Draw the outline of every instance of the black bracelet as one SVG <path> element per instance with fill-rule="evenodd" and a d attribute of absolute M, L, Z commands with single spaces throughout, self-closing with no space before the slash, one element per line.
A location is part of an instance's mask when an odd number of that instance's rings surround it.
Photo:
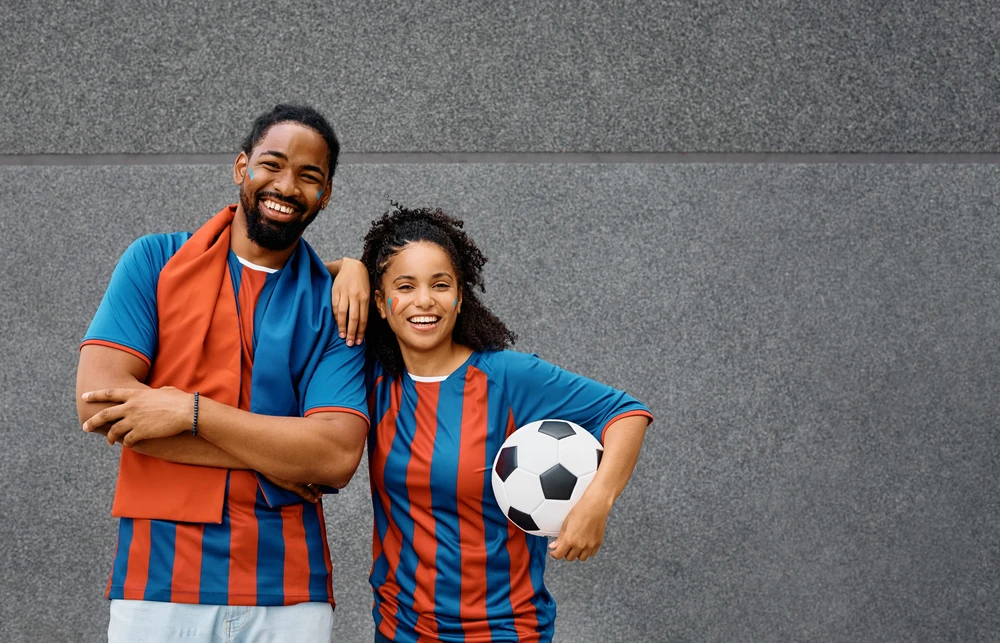
<path fill-rule="evenodd" d="M 197 436 L 198 415 L 199 405 L 199 392 L 195 390 L 194 395 L 193 418 L 192 428 L 191 432 L 193 436 Z"/>

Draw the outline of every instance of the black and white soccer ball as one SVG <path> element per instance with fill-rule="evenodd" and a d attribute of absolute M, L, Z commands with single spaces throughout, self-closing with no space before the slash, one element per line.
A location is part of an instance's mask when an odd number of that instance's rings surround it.
<path fill-rule="evenodd" d="M 564 420 L 546 419 L 527 424 L 513 432 L 504 442 L 493 463 L 492 484 L 495 497 L 502 511 L 513 524 L 530 534 L 544 536 L 557 536 L 566 516 L 579 499 L 595 475 L 603 453 L 603 447 L 595 437 L 578 425 Z"/>

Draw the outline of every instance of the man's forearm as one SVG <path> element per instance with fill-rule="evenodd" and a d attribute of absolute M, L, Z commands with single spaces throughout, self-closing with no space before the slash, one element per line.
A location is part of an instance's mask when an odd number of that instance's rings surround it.
<path fill-rule="evenodd" d="M 344 487 L 356 470 L 363 452 L 368 423 L 362 418 L 343 413 L 336 414 L 348 418 L 342 423 L 316 417 L 307 418 L 266 416 L 248 412 L 202 397 L 200 403 L 198 434 L 213 445 L 257 471 L 289 481 L 326 484 L 336 487 Z"/>
<path fill-rule="evenodd" d="M 151 456 L 177 463 L 233 469 L 251 469 L 247 464 L 215 445 L 197 436 L 189 435 L 178 435 L 172 437 L 143 440 L 132 446 L 133 450 L 144 455 Z"/>

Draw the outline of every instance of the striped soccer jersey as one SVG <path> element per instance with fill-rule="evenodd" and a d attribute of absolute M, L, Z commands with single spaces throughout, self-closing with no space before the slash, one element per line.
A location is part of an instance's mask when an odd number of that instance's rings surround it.
<path fill-rule="evenodd" d="M 491 465 L 505 438 L 518 427 L 539 419 L 558 418 L 576 422 L 602 440 L 604 429 L 615 420 L 632 414 L 653 418 L 645 406 L 623 392 L 556 367 L 533 355 L 501 351 L 473 353 L 466 363 L 442 381 L 417 381 L 406 374 L 386 377 L 375 364 L 370 376 L 369 410 L 372 423 L 368 446 L 374 517 L 372 584 L 375 598 L 373 613 L 379 632 L 397 642 L 441 640 L 446 642 L 551 641 L 556 606 L 543 581 L 548 539 L 525 534 L 507 521 L 492 495 Z"/>
<path fill-rule="evenodd" d="M 108 598 L 232 605 L 286 605 L 309 601 L 333 603 L 331 564 L 321 503 L 270 503 L 252 471 L 229 470 L 221 523 L 193 523 L 120 517 L 116 552 L 106 594 Z M 157 315 L 156 298 L 158 273 L 170 258 L 191 235 L 187 233 L 144 236 L 131 245 L 120 261 L 83 343 L 117 347 L 151 363 L 156 359 Z M 306 389 L 304 407 L 310 411 L 342 411 L 367 416 L 364 399 L 362 352 L 349 350 L 334 332 L 336 347 L 329 346 Z M 242 351 L 239 408 L 250 410 L 255 350 L 264 313 L 279 272 L 270 273 L 243 265 L 230 250 L 228 260 L 238 311 Z"/>

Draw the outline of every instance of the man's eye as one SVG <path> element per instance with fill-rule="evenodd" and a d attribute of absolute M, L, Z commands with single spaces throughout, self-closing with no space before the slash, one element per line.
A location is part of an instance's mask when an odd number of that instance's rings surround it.
<path fill-rule="evenodd" d="M 277 163 L 271 162 L 265 162 L 261 163 L 261 165 L 269 169 L 276 169 L 279 167 Z"/>

